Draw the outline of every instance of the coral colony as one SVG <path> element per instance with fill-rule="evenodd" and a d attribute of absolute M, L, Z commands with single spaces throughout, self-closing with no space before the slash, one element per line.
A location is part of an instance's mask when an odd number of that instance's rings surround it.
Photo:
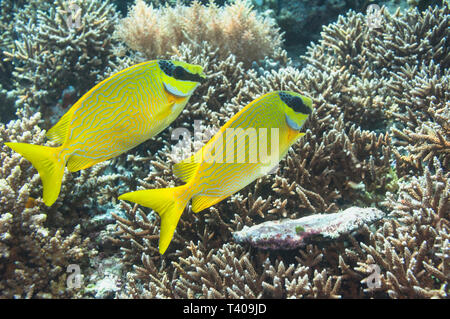
<path fill-rule="evenodd" d="M 118 12 L 128 4 L 118 0 L 0 1 L 0 298 L 448 298 L 450 270 L 450 124 L 450 4 L 446 1 L 426 7 L 422 1 L 379 1 L 368 11 L 366 1 L 327 1 L 322 6 L 306 6 L 307 1 L 243 1 L 209 3 L 194 1 L 130 1 L 127 12 Z M 203 67 L 206 76 L 176 119 L 156 136 L 117 157 L 73 173 L 65 170 L 58 199 L 49 207 L 44 204 L 41 177 L 29 161 L 4 144 L 13 142 L 55 147 L 59 145 L 45 137 L 48 130 L 90 89 L 113 74 L 139 63 L 156 59 L 180 61 Z M 234 194 L 196 214 L 190 204 L 184 209 L 167 251 L 162 256 L 158 249 L 161 219 L 153 209 L 117 199 L 122 193 L 176 187 L 186 183 L 174 175 L 174 166 L 203 147 L 222 126 L 250 102 L 273 91 L 291 91 L 312 98 L 312 111 L 302 129 L 303 135 L 289 150 L 275 169 Z M 212 312 L 218 309 L 191 306 L 186 312 Z M 177 130 L 191 134 L 171 134 Z"/>

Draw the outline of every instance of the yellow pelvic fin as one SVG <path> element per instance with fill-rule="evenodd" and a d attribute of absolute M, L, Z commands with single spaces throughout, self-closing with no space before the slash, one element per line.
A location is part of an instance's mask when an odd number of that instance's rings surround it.
<path fill-rule="evenodd" d="M 73 108 L 66 113 L 65 113 L 59 121 L 46 133 L 46 137 L 52 141 L 62 144 L 63 144 L 66 138 L 67 132 L 69 128 L 72 117 L 73 111 L 71 111 L 75 108 Z"/>
<path fill-rule="evenodd" d="M 225 198 L 229 196 L 228 195 L 224 197 L 222 196 L 213 196 L 197 195 L 199 196 L 194 196 L 192 202 L 192 212 L 197 213 L 209 207 L 210 207 L 219 202 Z"/>
<path fill-rule="evenodd" d="M 160 254 L 164 254 L 172 239 L 177 225 L 182 214 L 190 198 L 184 199 L 179 198 L 179 194 L 184 194 L 187 188 L 186 185 L 177 187 L 160 189 L 142 190 L 123 194 L 117 199 L 130 201 L 155 210 L 161 218 L 161 224 L 159 246 L 159 250 Z"/>
<path fill-rule="evenodd" d="M 185 182 L 187 182 L 191 180 L 194 176 L 200 164 L 200 163 L 195 161 L 194 155 L 174 165 L 173 166 L 173 172 L 175 176 L 176 176 Z"/>
<path fill-rule="evenodd" d="M 67 167 L 70 172 L 75 172 L 84 169 L 88 168 L 98 163 L 105 161 L 105 159 L 103 158 L 99 160 L 100 159 L 92 159 L 79 156 L 75 155 L 71 155 L 67 163 Z"/>
<path fill-rule="evenodd" d="M 41 178 L 43 185 L 43 198 L 44 202 L 47 206 L 51 206 L 56 200 L 60 192 L 65 163 L 60 162 L 56 155 L 59 148 L 55 148 L 44 146 L 21 143 L 4 143 L 9 147 L 29 160 L 37 170 Z"/>

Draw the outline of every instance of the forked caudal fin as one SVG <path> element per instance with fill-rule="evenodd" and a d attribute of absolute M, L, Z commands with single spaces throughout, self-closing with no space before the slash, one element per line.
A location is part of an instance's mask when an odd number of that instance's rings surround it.
<path fill-rule="evenodd" d="M 61 163 L 56 156 L 56 152 L 58 148 L 22 143 L 4 143 L 9 147 L 29 160 L 37 170 L 41 178 L 43 185 L 43 198 L 44 202 L 47 206 L 51 206 L 56 200 L 60 192 L 62 180 L 64 172 L 65 163 Z"/>
<path fill-rule="evenodd" d="M 172 239 L 177 225 L 182 214 L 190 198 L 181 198 L 180 195 L 184 194 L 187 187 L 184 185 L 179 187 L 159 189 L 143 190 L 123 194 L 117 198 L 120 200 L 127 200 L 152 209 L 158 213 L 161 218 L 159 249 L 160 254 L 164 254 Z"/>

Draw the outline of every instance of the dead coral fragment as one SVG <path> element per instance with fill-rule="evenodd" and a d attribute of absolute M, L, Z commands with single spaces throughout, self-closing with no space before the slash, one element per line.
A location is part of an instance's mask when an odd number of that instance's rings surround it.
<path fill-rule="evenodd" d="M 337 238 L 343 234 L 349 233 L 359 228 L 365 224 L 370 223 L 383 217 L 384 213 L 378 209 L 372 208 L 367 208 L 351 207 L 341 212 L 330 214 L 316 214 L 294 220 L 290 219 L 264 222 L 264 223 L 250 227 L 245 226 L 241 231 L 233 232 L 234 239 L 239 243 L 247 242 L 254 246 L 265 249 L 292 249 L 305 245 L 307 239 L 312 240 L 317 236 L 333 239 Z"/>

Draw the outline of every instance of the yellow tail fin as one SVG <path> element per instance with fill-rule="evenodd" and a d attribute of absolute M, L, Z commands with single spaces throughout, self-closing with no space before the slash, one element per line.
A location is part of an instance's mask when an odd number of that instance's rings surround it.
<path fill-rule="evenodd" d="M 43 185 L 43 198 L 44 202 L 47 206 L 51 206 L 56 200 L 60 192 L 65 163 L 60 163 L 56 155 L 57 148 L 23 143 L 4 143 L 9 147 L 29 160 L 37 170 L 41 178 Z"/>
<path fill-rule="evenodd" d="M 142 190 L 123 194 L 117 198 L 120 200 L 127 200 L 152 209 L 156 211 L 161 216 L 161 222 L 159 246 L 159 250 L 160 254 L 164 254 L 172 239 L 177 225 L 182 214 L 190 198 L 181 198 L 180 195 L 185 194 L 186 185 L 177 187 L 160 189 Z"/>

